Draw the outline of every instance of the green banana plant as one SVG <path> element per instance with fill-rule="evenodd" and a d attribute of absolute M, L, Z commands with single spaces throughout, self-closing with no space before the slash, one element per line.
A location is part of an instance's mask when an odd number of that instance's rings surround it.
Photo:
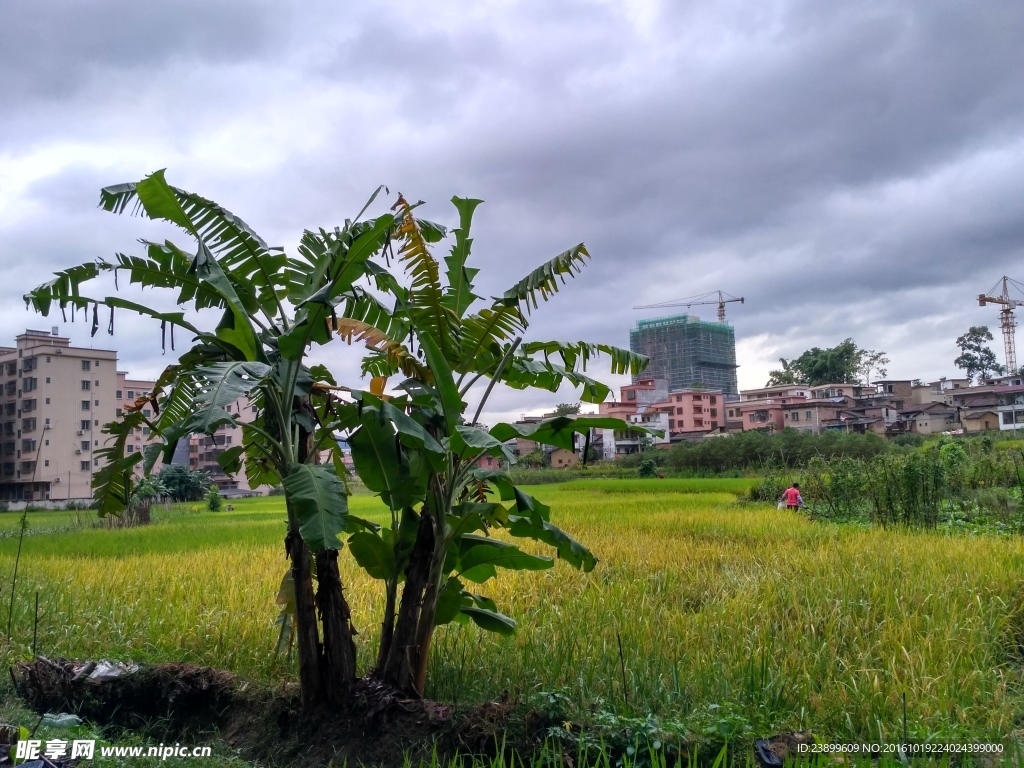
<path fill-rule="evenodd" d="M 26 301 L 44 316 L 55 310 L 93 312 L 93 334 L 98 330 L 98 309 L 109 311 L 111 333 L 116 310 L 138 313 L 159 322 L 163 338 L 177 327 L 192 334 L 192 346 L 161 374 L 148 403 L 141 401 L 105 430 L 112 437 L 101 452 L 106 462 L 93 481 L 101 514 L 121 513 L 132 494 L 133 466 L 143 460 L 147 474 L 160 454 L 169 462 L 177 442 L 195 433 L 211 434 L 223 425 L 241 425 L 244 443 L 221 453 L 217 461 L 230 472 L 245 471 L 251 485 L 284 484 L 289 528 L 285 543 L 292 566 L 283 583 L 292 594 L 279 602 L 286 607 L 289 629 L 294 624 L 303 702 L 343 705 L 355 682 L 355 647 L 337 565 L 342 533 L 362 530 L 361 521 L 349 519 L 344 470 L 332 432 L 319 420 L 329 406 L 333 380 L 325 369 L 304 365 L 309 347 L 332 339 L 329 319 L 339 313 L 380 321 L 382 306 L 354 283 L 370 274 L 370 257 L 384 248 L 396 225 L 392 213 L 360 222 L 359 216 L 336 229 L 304 233 L 295 258 L 267 245 L 243 220 L 210 200 L 171 186 L 161 170 L 138 182 L 103 188 L 99 206 L 116 214 L 131 211 L 176 225 L 194 239 L 194 253 L 171 243 L 142 241 L 144 255 L 118 254 L 67 269 L 26 295 Z M 182 312 L 164 312 L 116 295 L 94 298 L 85 293 L 90 282 L 106 273 L 137 288 L 170 290 L 177 305 L 219 317 L 213 332 L 202 329 Z M 144 423 L 160 441 L 140 454 L 125 454 L 125 436 Z M 226 406 L 246 398 L 256 415 L 244 423 Z M 151 403 L 156 416 L 145 417 L 142 406 Z M 317 591 L 313 593 L 312 568 L 316 569 Z"/>
<path fill-rule="evenodd" d="M 589 255 L 581 243 L 541 265 L 501 295 L 486 302 L 475 293 L 474 279 L 479 270 L 467 266 L 472 251 L 471 224 L 479 200 L 452 198 L 460 219 L 444 269 L 430 251 L 434 228 L 425 228 L 413 213 L 415 207 L 400 197 L 394 208 L 397 217 L 392 246 L 403 273 L 400 279 L 382 262 L 371 269 L 377 286 L 394 308 L 375 317 L 338 312 L 330 326 L 348 342 L 366 344 L 363 372 L 374 377 L 370 391 L 350 391 L 350 402 L 335 406 L 338 428 L 346 431 L 358 477 L 391 508 L 391 527 L 355 532 L 349 539 L 349 550 L 369 576 L 384 582 L 386 600 L 375 677 L 410 694 L 423 695 L 433 629 L 451 621 L 473 622 L 485 630 L 506 634 L 514 630 L 515 622 L 479 590 L 502 569 L 539 570 L 553 567 L 555 558 L 530 554 L 493 533 L 500 529 L 512 538 L 532 539 L 551 546 L 558 559 L 586 572 L 596 567 L 596 556 L 551 521 L 549 507 L 513 485 L 507 472 L 480 468 L 477 461 L 486 454 L 515 462 L 507 442 L 517 437 L 571 450 L 595 428 L 624 429 L 622 420 L 591 416 L 561 416 L 527 426 L 500 423 L 488 430 L 477 423 L 495 384 L 556 391 L 564 382 L 579 387 L 581 400 L 594 403 L 604 400 L 610 389 L 584 373 L 595 355 L 608 355 L 613 373 L 640 373 L 648 363 L 645 357 L 609 345 L 581 342 L 523 341 L 531 312 L 554 294 L 565 280 L 579 273 Z M 400 376 L 390 395 L 385 395 L 385 380 Z"/>

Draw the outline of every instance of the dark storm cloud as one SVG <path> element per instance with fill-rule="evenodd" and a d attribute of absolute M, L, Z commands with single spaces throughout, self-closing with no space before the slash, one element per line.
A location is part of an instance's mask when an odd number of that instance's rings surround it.
<path fill-rule="evenodd" d="M 215 198 L 247 219 L 266 239 L 292 247 L 303 227 L 338 224 L 380 183 L 428 202 L 423 214 L 452 224 L 451 194 L 483 197 L 474 232 L 483 295 L 500 292 L 534 265 L 583 240 L 595 256 L 590 267 L 534 316 L 537 337 L 590 338 L 625 345 L 639 305 L 721 288 L 748 300 L 728 308 L 740 342 L 741 385 L 758 386 L 776 359 L 853 336 L 861 345 L 889 351 L 891 373 L 926 377 L 950 374 L 952 340 L 970 324 L 996 321 L 971 301 L 1004 273 L 1016 274 L 1024 246 L 1019 200 L 1024 198 L 1023 5 L 1006 1 L 977 6 L 944 0 L 898 4 L 817 2 L 625 3 L 576 1 L 490 4 L 398 3 L 342 9 L 329 3 L 26 3 L 0 11 L 0 98 L 12 107 L 0 116 L 0 203 L 1 278 L 19 296 L 29 275 L 130 247 L 133 237 L 153 236 L 150 223 L 115 219 L 94 209 L 97 188 L 168 166 L 171 180 Z M 123 358 L 150 372 L 164 361 L 150 337 L 134 326 L 117 335 Z M 494 409 L 510 415 L 570 398 L 505 392 Z M 10 336 L 24 321 L 4 313 Z M 27 259 L 8 267 L 12 251 Z M 715 307 L 693 308 L 710 319 Z"/>
<path fill-rule="evenodd" d="M 215 64 L 231 64 L 267 56 L 275 26 L 281 19 L 274 1 L 182 0 L 172 3 L 99 0 L 83 3 L 52 0 L 6 3 L 0 15 L 0 100 L 12 99 L 22 106 L 29 101 L 69 99 L 91 78 L 116 78 L 129 71 L 155 74 L 173 60 L 200 60 Z"/>

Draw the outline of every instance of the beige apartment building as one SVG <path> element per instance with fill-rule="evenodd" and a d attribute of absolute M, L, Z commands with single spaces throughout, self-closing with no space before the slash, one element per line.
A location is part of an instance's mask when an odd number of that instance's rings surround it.
<path fill-rule="evenodd" d="M 30 330 L 17 336 L 14 347 L 0 347 L 0 410 L 2 421 L 2 462 L 0 466 L 0 500 L 67 500 L 92 498 L 91 479 L 101 463 L 95 451 L 102 446 L 101 426 L 114 420 L 116 412 L 117 356 L 115 351 L 72 347 L 68 338 L 58 336 L 53 332 Z"/>
<path fill-rule="evenodd" d="M 53 331 L 27 330 L 16 338 L 14 347 L 0 346 L 0 501 L 88 501 L 92 499 L 92 479 L 103 463 L 97 452 L 111 437 L 101 432 L 105 424 L 119 419 L 127 408 L 152 394 L 156 382 L 131 378 L 127 372 L 117 370 L 117 351 L 76 347 Z M 224 426 L 214 436 L 191 435 L 187 444 L 188 468 L 205 470 L 226 495 L 250 495 L 243 472 L 234 478 L 227 477 L 215 460 L 224 449 L 241 443 L 242 427 Z M 149 427 L 141 426 L 127 439 L 126 454 L 140 453 L 153 440 Z M 244 399 L 227 408 L 242 422 L 253 419 L 255 409 Z M 153 418 L 152 406 L 145 403 L 142 414 Z M 135 475 L 141 478 L 144 463 L 135 464 Z M 163 463 L 158 459 L 152 471 L 159 471 Z"/>

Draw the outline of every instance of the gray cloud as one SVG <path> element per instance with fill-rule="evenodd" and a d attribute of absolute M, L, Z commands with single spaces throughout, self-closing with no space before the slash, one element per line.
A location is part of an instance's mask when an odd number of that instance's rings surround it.
<path fill-rule="evenodd" d="M 889 350 L 892 374 L 926 378 L 952 373 L 953 339 L 971 324 L 997 322 L 972 299 L 1005 272 L 1016 276 L 1024 241 L 1018 201 L 1024 197 L 1024 81 L 1020 77 L 1024 7 L 1007 0 L 978 8 L 949 0 L 891 3 L 827 4 L 798 0 L 761 3 L 527 2 L 489 6 L 404 3 L 341 9 L 331 4 L 180 2 L 157 4 L 47 2 L 6 6 L 0 29 L 0 99 L 11 106 L 0 115 L 0 211 L 0 278 L 10 303 L 52 269 L 131 247 L 134 237 L 155 237 L 152 223 L 111 217 L 94 209 L 98 188 L 168 166 L 171 181 L 211 196 L 243 216 L 270 241 L 292 247 L 306 226 L 331 225 L 356 211 L 377 183 L 429 201 L 423 215 L 452 223 L 451 194 L 483 197 L 474 232 L 482 292 L 497 293 L 537 263 L 582 240 L 594 255 L 592 266 L 535 316 L 537 337 L 588 338 L 626 345 L 628 326 L 644 315 L 631 307 L 720 288 L 748 299 L 728 310 L 740 340 L 741 385 L 758 386 L 775 359 L 852 336 L 864 346 Z M 150 330 L 122 326 L 115 341 L 127 366 L 153 373 L 164 360 Z M 544 408 L 571 396 L 505 392 L 495 402 L 495 414 Z M 12 336 L 26 319 L 10 310 L 0 313 Z M 349 371 L 355 363 L 348 350 L 338 354 Z"/>

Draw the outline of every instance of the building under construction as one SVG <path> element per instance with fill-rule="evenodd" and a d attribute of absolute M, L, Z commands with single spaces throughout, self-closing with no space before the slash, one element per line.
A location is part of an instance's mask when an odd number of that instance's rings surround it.
<path fill-rule="evenodd" d="M 633 377 L 634 383 L 640 378 L 662 378 L 668 380 L 670 390 L 698 387 L 718 389 L 727 394 L 738 394 L 734 328 L 723 322 L 707 322 L 686 314 L 639 321 L 630 333 L 630 350 L 649 357 L 650 363 L 641 375 Z"/>

